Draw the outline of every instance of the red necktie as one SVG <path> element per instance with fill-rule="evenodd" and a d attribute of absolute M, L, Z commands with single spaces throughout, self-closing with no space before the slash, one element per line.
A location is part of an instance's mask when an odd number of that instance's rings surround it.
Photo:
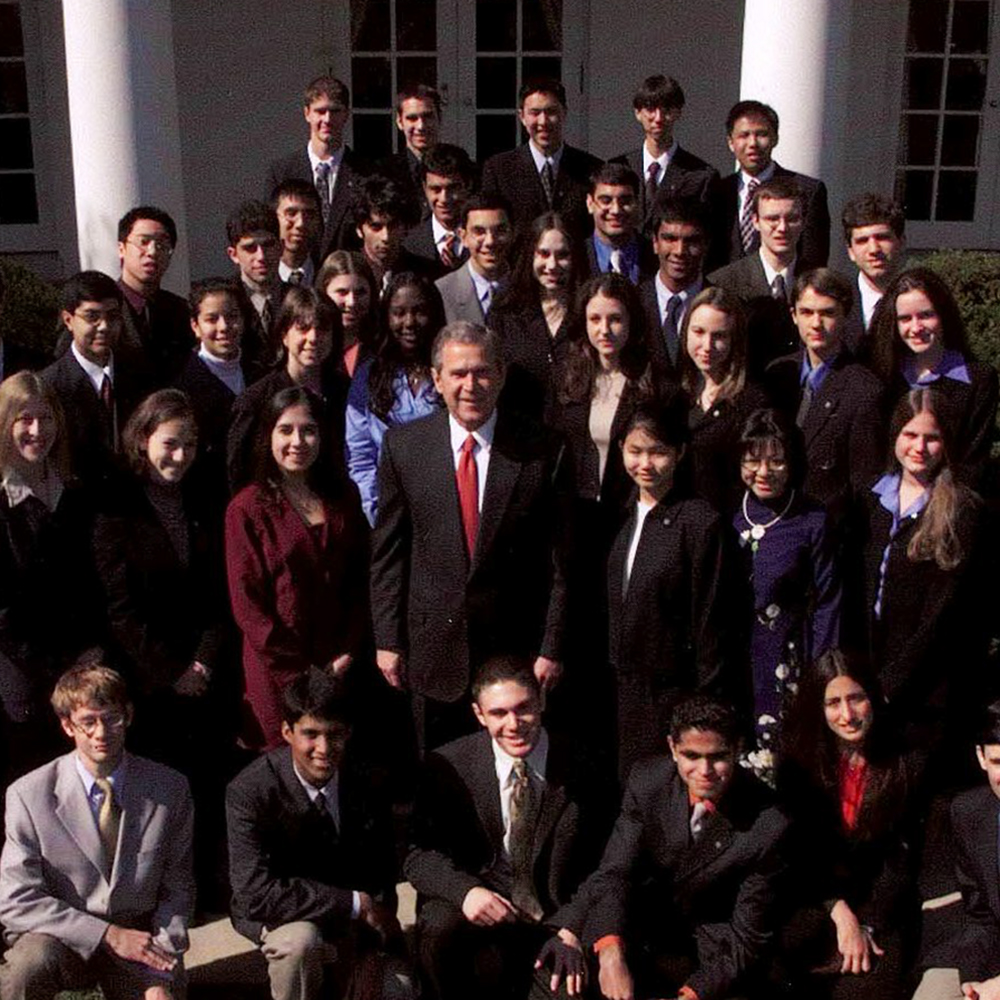
<path fill-rule="evenodd" d="M 464 442 L 456 473 L 456 478 L 460 507 L 468 554 L 471 561 L 474 553 L 479 521 L 478 494 L 478 476 L 474 453 L 476 442 L 471 433 Z"/>

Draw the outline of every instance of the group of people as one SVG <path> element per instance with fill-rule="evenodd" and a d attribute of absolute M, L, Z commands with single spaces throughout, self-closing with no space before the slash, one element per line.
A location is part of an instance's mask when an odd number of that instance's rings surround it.
<path fill-rule="evenodd" d="M 654 75 L 633 96 L 643 145 L 606 163 L 562 141 L 568 102 L 558 80 L 526 80 L 518 109 L 528 142 L 477 167 L 462 149 L 439 141 L 440 95 L 420 84 L 397 97 L 404 152 L 371 165 L 342 144 L 350 100 L 342 82 L 321 76 L 303 94 L 309 142 L 270 168 L 267 197 L 233 209 L 225 243 L 236 274 L 195 282 L 187 303 L 161 287 L 178 235 L 166 211 L 141 205 L 119 222 L 120 277 L 85 270 L 64 282 L 55 361 L 3 343 L 0 358 L 0 682 L 7 806 L 0 872 L 0 998 L 39 997 L 98 980 L 109 997 L 179 998 L 196 884 L 201 912 L 223 908 L 266 958 L 274 1000 L 350 990 L 352 996 L 684 998 L 908 996 L 925 966 L 922 997 L 1000 997 L 1000 909 L 995 798 L 976 784 L 976 758 L 1000 797 L 999 692 L 988 673 L 992 535 L 990 458 L 998 401 L 997 371 L 971 354 L 955 297 L 934 271 L 906 264 L 903 212 L 877 193 L 852 198 L 841 215 L 852 277 L 829 270 L 830 222 L 825 185 L 777 165 L 778 115 L 757 100 L 735 104 L 724 129 L 739 169 L 724 179 L 673 137 L 685 98 L 676 80 Z M 920 957 L 917 869 L 932 803 L 961 792 L 952 809 L 968 930 L 950 947 Z M 418 892 L 415 945 L 407 951 L 396 917 L 395 883 L 404 876 Z"/>

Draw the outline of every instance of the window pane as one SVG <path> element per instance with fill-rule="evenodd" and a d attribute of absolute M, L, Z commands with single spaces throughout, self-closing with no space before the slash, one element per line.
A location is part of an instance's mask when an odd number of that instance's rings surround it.
<path fill-rule="evenodd" d="M 354 147 L 362 157 L 373 159 L 384 158 L 392 153 L 392 139 L 394 128 L 394 123 L 391 115 L 366 115 L 355 115 L 353 119 L 353 131 Z"/>
<path fill-rule="evenodd" d="M 562 0 L 523 0 L 522 13 L 522 46 L 525 51 L 541 51 L 560 50 L 562 46 Z"/>
<path fill-rule="evenodd" d="M 20 17 L 19 4 L 0 4 L 0 57 L 16 57 L 23 56 L 24 52 L 23 40 Z"/>
<path fill-rule="evenodd" d="M 23 62 L 0 63 L 0 114 L 19 113 L 26 113 L 28 109 L 28 100 L 25 67 Z"/>
<path fill-rule="evenodd" d="M 978 142 L 980 126 L 980 119 L 978 115 L 947 115 L 944 119 L 944 128 L 942 144 L 941 164 L 945 166 L 975 166 L 978 162 Z"/>
<path fill-rule="evenodd" d="M 905 216 L 908 220 L 929 220 L 931 216 L 931 205 L 933 181 L 933 171 L 904 171 L 898 175 L 896 192 L 895 197 L 897 202 L 903 205 Z"/>
<path fill-rule="evenodd" d="M 943 52 L 946 36 L 948 0 L 911 0 L 910 7 L 907 46 L 907 52 Z"/>
<path fill-rule="evenodd" d="M 389 0 L 351 0 L 351 43 L 353 51 L 381 51 L 390 49 L 390 17 Z"/>
<path fill-rule="evenodd" d="M 517 38 L 516 23 L 516 0 L 478 0 L 476 7 L 476 50 L 481 51 L 515 51 Z"/>
<path fill-rule="evenodd" d="M 985 59 L 978 60 L 970 59 L 952 59 L 949 63 L 948 80 L 946 96 L 946 108 L 950 110 L 981 110 L 984 102 L 986 83 L 987 63 Z"/>
<path fill-rule="evenodd" d="M 435 87 L 437 83 L 437 58 L 433 56 L 417 57 L 398 57 L 396 66 L 397 74 L 397 89 L 402 90 L 405 86 L 420 83 Z"/>
<path fill-rule="evenodd" d="M 478 57 L 476 69 L 476 107 L 483 108 L 512 109 L 516 107 L 517 82 L 515 57 Z"/>
<path fill-rule="evenodd" d="M 977 175 L 975 171 L 956 171 L 939 173 L 937 203 L 935 217 L 937 221 L 972 221 L 974 217 Z"/>
<path fill-rule="evenodd" d="M 925 165 L 934 165 L 936 154 L 938 115 L 905 115 L 902 120 L 901 135 L 901 148 L 903 152 L 903 163 L 910 166 Z"/>
<path fill-rule="evenodd" d="M 987 53 L 989 34 L 989 0 L 964 0 L 956 3 L 953 18 L 951 40 L 951 53 Z"/>
<path fill-rule="evenodd" d="M 476 122 L 476 150 L 475 157 L 480 163 L 490 156 L 514 148 L 517 143 L 518 121 L 513 115 L 477 115 Z"/>
<path fill-rule="evenodd" d="M 0 169 L 7 170 L 30 169 L 34 166 L 31 141 L 30 122 L 26 119 L 9 119 L 0 121 Z"/>
<path fill-rule="evenodd" d="M 390 108 L 393 104 L 390 58 L 377 57 L 354 57 L 352 61 L 352 89 L 354 105 L 360 108 Z"/>
<path fill-rule="evenodd" d="M 943 63 L 943 59 L 907 59 L 906 64 L 906 80 L 904 86 L 905 103 L 907 108 L 914 109 L 939 108 Z"/>
<path fill-rule="evenodd" d="M 38 222 L 38 210 L 34 174 L 10 174 L 0 176 L 0 225 L 23 224 L 33 224 Z"/>
<path fill-rule="evenodd" d="M 437 0 L 396 0 L 396 49 L 402 51 L 437 51 L 437 26 L 436 22 Z"/>
<path fill-rule="evenodd" d="M 562 63 L 559 57 L 524 57 L 522 63 L 522 81 L 535 77 L 550 77 L 560 81 Z"/>

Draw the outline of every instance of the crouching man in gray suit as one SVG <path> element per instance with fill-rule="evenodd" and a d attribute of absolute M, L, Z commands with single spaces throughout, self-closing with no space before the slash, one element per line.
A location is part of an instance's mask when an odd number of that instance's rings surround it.
<path fill-rule="evenodd" d="M 75 750 L 18 779 L 7 791 L 6 838 L 0 861 L 0 916 L 8 949 L 0 969 L 0 996 L 4 1000 L 50 998 L 60 991 L 100 984 L 107 1000 L 174 1000 L 185 995 L 181 956 L 188 946 L 187 928 L 193 905 L 192 847 L 193 807 L 186 779 L 172 769 L 125 752 L 124 741 L 133 712 L 121 676 L 104 666 L 90 664 L 73 667 L 58 680 L 51 700 L 63 730 L 75 742 Z"/>

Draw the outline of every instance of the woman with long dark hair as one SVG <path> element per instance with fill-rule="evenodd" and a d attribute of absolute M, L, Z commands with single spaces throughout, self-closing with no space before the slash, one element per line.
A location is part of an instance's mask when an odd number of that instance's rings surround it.
<path fill-rule="evenodd" d="M 989 364 L 976 360 L 971 352 L 959 308 L 946 283 L 928 268 L 912 268 L 901 273 L 889 286 L 873 317 L 871 365 L 889 388 L 888 399 L 890 407 L 909 390 L 933 386 L 941 396 L 941 406 L 946 407 L 955 436 L 951 460 L 956 477 L 976 488 L 980 482 L 993 440 L 1000 388 L 996 370 Z"/>
<path fill-rule="evenodd" d="M 362 253 L 337 249 L 326 257 L 315 281 L 315 287 L 337 310 L 341 318 L 343 366 L 349 376 L 353 376 L 357 365 L 374 351 L 378 335 L 377 310 L 379 291 L 373 271 Z"/>
<path fill-rule="evenodd" d="M 434 387 L 431 375 L 431 348 L 434 338 L 444 324 L 444 308 L 439 291 L 427 278 L 407 272 L 392 276 L 381 305 L 381 331 L 374 357 L 363 360 L 356 369 L 348 397 L 346 416 L 346 448 L 348 473 L 360 491 L 365 516 L 374 525 L 378 497 L 376 476 L 382 440 L 389 426 L 407 423 L 433 412 L 441 406 L 441 399 Z"/>

